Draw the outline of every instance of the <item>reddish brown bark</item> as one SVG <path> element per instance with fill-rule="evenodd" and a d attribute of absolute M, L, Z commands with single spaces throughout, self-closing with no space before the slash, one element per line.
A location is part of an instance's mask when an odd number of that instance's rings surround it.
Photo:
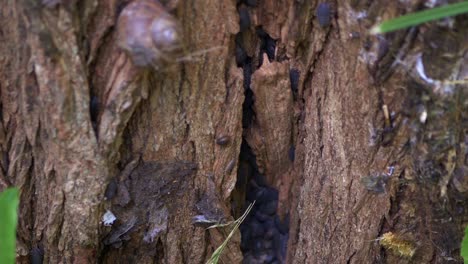
<path fill-rule="evenodd" d="M 206 229 L 193 225 L 192 217 L 201 213 L 228 221 L 242 212 L 246 185 L 235 185 L 246 167 L 239 159 L 242 141 L 250 146 L 259 169 L 270 185 L 280 190 L 279 212 L 282 218 L 290 217 L 287 263 L 441 263 L 451 260 L 460 262 L 459 249 L 463 226 L 467 221 L 467 85 L 453 85 L 443 81 L 466 78 L 468 74 L 466 49 L 468 21 L 464 16 L 377 37 L 365 33 L 376 21 L 421 8 L 425 2 L 358 1 L 331 3 L 331 26 L 322 27 L 317 20 L 317 1 L 258 1 L 255 7 L 233 0 L 199 1 L 162 1 L 163 5 L 175 7 L 169 12 L 181 25 L 186 60 L 157 69 L 136 67 L 129 56 L 118 47 L 116 26 L 119 13 L 130 1 L 56 1 L 10 0 L 3 4 L 0 13 L 0 92 L 2 108 L 0 190 L 13 184 L 21 189 L 20 218 L 18 228 L 18 262 L 27 263 L 31 249 L 38 246 L 44 249 L 46 263 L 115 263 L 119 261 L 143 263 L 204 263 L 227 236 L 228 229 Z M 379 244 L 379 239 L 389 231 L 415 248 L 414 257 L 405 257 Z M 241 263 L 240 237 L 237 233 L 222 256 L 224 263 Z M 241 43 L 252 68 L 236 63 L 237 43 Z M 103 226 L 100 220 L 107 209 L 119 218 L 112 228 Z M 111 179 L 117 183 L 117 196 L 108 201 L 103 198 L 106 188 Z M 246 8 L 250 22 L 240 33 L 238 8 Z M 385 186 L 365 186 L 361 179 L 371 180 L 378 176 L 386 178 Z M 253 104 L 246 109 L 244 89 L 247 85 L 251 89 Z M 219 137 L 230 138 L 226 145 L 215 144 Z M 292 72 L 298 73 L 297 90 L 291 86 L 296 80 Z M 386 175 L 390 166 L 395 167 L 391 176 Z M 385 117 L 384 106 L 390 111 Z"/>

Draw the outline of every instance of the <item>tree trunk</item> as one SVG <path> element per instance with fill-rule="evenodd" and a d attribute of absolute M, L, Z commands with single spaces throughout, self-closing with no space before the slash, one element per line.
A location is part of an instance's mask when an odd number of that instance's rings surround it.
<path fill-rule="evenodd" d="M 43 254 L 44 263 L 204 263 L 227 237 L 231 227 L 207 229 L 201 222 L 226 223 L 239 217 L 251 201 L 256 205 L 222 254 L 221 263 L 311 263 L 430 263 L 461 262 L 459 246 L 468 217 L 468 149 L 468 101 L 466 85 L 449 82 L 468 78 L 467 53 L 468 19 L 465 15 L 379 36 L 367 36 L 368 29 L 378 21 L 429 6 L 434 1 L 355 1 L 345 2 L 220 0 L 202 1 L 111 0 L 105 1 L 7 0 L 0 12 L 0 92 L 2 108 L 0 189 L 16 185 L 21 191 L 17 247 L 17 263 L 28 263 L 32 257 Z M 183 38 L 182 53 L 172 57 L 161 37 L 171 38 L 175 35 L 152 34 L 156 18 L 170 26 L 180 23 L 180 31 L 171 32 Z"/>

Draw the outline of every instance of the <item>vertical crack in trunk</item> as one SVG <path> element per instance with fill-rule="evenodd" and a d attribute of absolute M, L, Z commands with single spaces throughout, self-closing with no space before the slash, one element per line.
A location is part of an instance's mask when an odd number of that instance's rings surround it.
<path fill-rule="evenodd" d="M 247 2 L 238 4 L 241 31 L 236 36 L 236 46 L 235 51 L 237 67 L 243 67 L 244 81 L 244 93 L 243 114 L 242 119 L 243 135 L 240 152 L 236 186 L 232 196 L 233 204 L 242 204 L 241 209 L 245 209 L 250 204 L 255 202 L 254 207 L 242 224 L 240 228 L 242 238 L 241 247 L 244 257 L 243 263 L 284 263 L 289 235 L 289 214 L 282 221 L 277 213 L 279 198 L 279 191 L 271 186 L 273 182 L 268 182 L 263 170 L 259 170 L 256 157 L 245 136 L 254 126 L 258 128 L 260 124 L 256 123 L 255 102 L 255 95 L 251 87 L 252 75 L 263 63 L 263 57 L 265 53 L 270 62 L 275 59 L 275 49 L 276 41 L 267 34 L 261 27 L 257 27 L 253 33 L 247 9 L 252 8 Z M 259 43 L 254 53 L 249 56 L 246 46 L 253 46 L 255 42 Z M 288 152 L 290 159 L 294 160 L 294 146 Z M 238 218 L 242 212 L 232 212 Z M 293 72 L 293 79 L 297 79 Z"/>

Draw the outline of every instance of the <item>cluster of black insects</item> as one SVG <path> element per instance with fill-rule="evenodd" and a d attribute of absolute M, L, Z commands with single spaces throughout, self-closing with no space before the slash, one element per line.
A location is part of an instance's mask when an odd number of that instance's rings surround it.
<path fill-rule="evenodd" d="M 278 202 L 278 191 L 265 185 L 259 185 L 256 181 L 252 179 L 249 184 L 247 192 L 247 203 L 255 201 L 255 205 L 249 215 L 245 220 L 243 225 L 240 228 L 242 235 L 241 248 L 244 254 L 244 263 L 254 264 L 255 263 L 283 263 L 285 258 L 288 239 L 288 224 L 282 222 L 276 213 Z"/>
<path fill-rule="evenodd" d="M 283 222 L 277 213 L 279 194 L 276 189 L 269 187 L 264 177 L 258 170 L 255 156 L 245 142 L 241 145 L 241 152 L 239 160 L 238 183 L 242 182 L 246 183 L 246 206 L 255 202 L 254 206 L 240 227 L 241 235 L 242 233 L 241 247 L 244 257 L 243 263 L 247 264 L 274 263 L 284 263 L 286 252 L 288 239 L 289 225 L 287 217 Z"/>

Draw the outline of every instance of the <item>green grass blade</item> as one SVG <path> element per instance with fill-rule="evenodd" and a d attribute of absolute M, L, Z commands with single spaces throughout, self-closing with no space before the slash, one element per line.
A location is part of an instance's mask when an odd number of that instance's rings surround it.
<path fill-rule="evenodd" d="M 9 188 L 0 193 L 0 263 L 9 264 L 15 263 L 16 249 L 16 238 L 17 216 L 17 212 L 19 201 L 19 192 L 17 188 Z"/>
<path fill-rule="evenodd" d="M 464 259 L 464 263 L 468 263 L 468 225 L 465 229 L 465 233 L 461 246 L 461 255 Z"/>
<path fill-rule="evenodd" d="M 369 33 L 374 34 L 384 33 L 396 30 L 418 25 L 422 23 L 443 18 L 457 15 L 465 13 L 468 13 L 468 1 L 458 3 L 450 4 L 443 6 L 435 8 L 409 14 L 401 16 L 391 20 L 385 21 L 382 23 L 373 27 Z"/>
<path fill-rule="evenodd" d="M 226 239 L 225 240 L 213 253 L 211 257 L 208 261 L 207 264 L 217 264 L 222 253 L 226 246 L 229 241 L 241 224 L 245 219 L 253 207 L 255 203 L 255 200 L 254 203 L 250 204 L 242 216 L 234 222 L 235 224 L 233 228 Z"/>

